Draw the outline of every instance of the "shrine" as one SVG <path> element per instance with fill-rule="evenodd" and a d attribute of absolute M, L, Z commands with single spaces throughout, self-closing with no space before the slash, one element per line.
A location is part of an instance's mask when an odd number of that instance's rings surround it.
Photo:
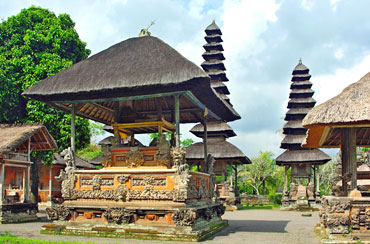
<path fill-rule="evenodd" d="M 281 148 L 286 149 L 283 153 L 276 158 L 276 164 L 285 167 L 285 175 L 284 190 L 281 209 L 284 210 L 318 208 L 320 203 L 320 187 L 318 171 L 318 167 L 332 159 L 327 154 L 318 149 L 302 148 L 301 144 L 304 140 L 307 129 L 302 127 L 302 121 L 305 116 L 314 106 L 316 102 L 312 97 L 315 92 L 311 89 L 312 85 L 310 81 L 311 76 L 307 67 L 300 60 L 298 64 L 294 69 L 292 73 L 292 78 L 291 91 L 289 96 L 288 109 L 284 120 L 287 121 L 282 129 L 285 136 L 281 143 Z M 290 184 L 288 181 L 288 171 L 291 167 L 291 173 Z"/>
<path fill-rule="evenodd" d="M 158 38 L 143 34 L 141 37 L 125 40 L 59 73 L 44 80 L 25 91 L 24 95 L 44 102 L 72 114 L 71 148 L 64 153 L 70 155 L 68 165 L 58 178 L 63 179 L 62 188 L 63 204 L 48 209 L 48 215 L 54 222 L 43 226 L 42 233 L 131 238 L 198 241 L 206 238 L 227 226 L 227 221 L 221 219 L 225 209 L 215 196 L 215 179 L 212 156 L 205 157 L 208 171 L 200 172 L 190 171 L 185 161 L 185 149 L 180 146 L 180 123 L 190 123 L 214 121 L 232 121 L 240 118 L 231 105 L 219 97 L 211 87 L 209 77 L 205 72 Z M 113 143 L 107 143 L 103 150 L 102 162 L 103 168 L 98 170 L 77 170 L 74 164 L 75 132 L 74 121 L 76 115 L 87 118 L 112 126 L 114 133 Z M 155 132 L 159 134 L 156 144 L 148 146 L 135 145 L 135 135 Z M 172 135 L 172 140 L 165 140 L 164 131 Z M 123 143 L 128 137 L 130 143 Z"/>
<path fill-rule="evenodd" d="M 238 175 L 237 166 L 251 163 L 250 159 L 238 148 L 234 145 L 226 141 L 227 138 L 237 136 L 232 128 L 225 122 L 216 121 L 206 124 L 206 130 L 203 122 L 196 125 L 190 130 L 195 136 L 206 139 L 205 143 L 201 142 L 195 143 L 187 148 L 186 157 L 187 163 L 191 166 L 196 166 L 202 172 L 207 172 L 207 167 L 204 163 L 204 155 L 211 154 L 215 158 L 214 172 L 216 176 L 220 176 L 221 180 L 217 184 L 216 188 L 219 199 L 225 204 L 227 210 L 236 210 L 240 204 L 239 192 L 237 186 L 237 173 Z M 211 78 L 211 85 L 220 97 L 226 101 L 231 105 L 230 100 L 227 96 L 230 92 L 224 83 L 229 81 L 225 73 L 225 67 L 223 63 L 224 59 L 221 34 L 223 33 L 214 21 L 205 30 L 206 35 L 205 39 L 207 43 L 203 46 L 205 50 L 203 57 L 205 60 L 201 65 L 203 69 Z"/>
<path fill-rule="evenodd" d="M 341 152 L 341 187 L 335 196 L 324 196 L 322 199 L 322 207 L 320 211 L 320 230 L 324 233 L 328 234 L 330 239 L 337 241 L 331 243 L 340 243 L 344 235 L 348 234 L 355 235 L 362 240 L 369 240 L 370 228 L 369 224 L 370 220 L 370 197 L 367 197 L 368 193 L 367 188 L 357 188 L 358 179 L 370 179 L 370 172 L 363 171 L 358 175 L 357 168 L 356 147 L 370 147 L 370 72 L 358 81 L 345 88 L 340 94 L 325 102 L 313 108 L 307 115 L 302 123 L 304 127 L 308 129 L 306 138 L 302 146 L 307 147 L 340 148 Z"/>
<path fill-rule="evenodd" d="M 41 151 L 54 150 L 58 147 L 46 128 L 41 124 L 0 124 L 0 165 L 1 169 L 0 178 L 0 223 L 8 223 L 34 221 L 38 219 L 37 215 L 38 207 L 35 201 L 35 197 L 31 197 L 31 166 L 33 163 L 31 160 L 31 151 Z"/>

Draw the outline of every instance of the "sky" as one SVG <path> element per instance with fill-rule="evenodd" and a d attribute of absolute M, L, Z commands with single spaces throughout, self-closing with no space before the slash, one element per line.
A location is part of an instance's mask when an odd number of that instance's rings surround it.
<path fill-rule="evenodd" d="M 95 54 L 123 40 L 137 36 L 141 29 L 146 28 L 153 20 L 156 24 L 150 27 L 150 32 L 170 45 L 195 64 L 200 65 L 203 61 L 204 30 L 214 19 L 222 31 L 226 73 L 230 81 L 226 83 L 231 93 L 230 101 L 243 119 L 229 123 L 238 135 L 228 140 L 237 146 L 250 158 L 258 155 L 260 151 L 272 151 L 276 157 L 284 151 L 279 148 L 283 136 L 281 132 L 290 90 L 291 74 L 299 59 L 310 69 L 312 88 L 315 92 L 314 97 L 318 105 L 338 94 L 348 85 L 359 80 L 363 76 L 370 71 L 370 19 L 368 15 L 370 1 L 366 0 L 243 0 L 103 0 L 0 0 L 0 19 L 5 19 L 32 5 L 48 8 L 56 14 L 67 13 L 77 23 L 75 27 L 81 39 L 87 43 L 87 47 Z M 189 124 L 180 127 L 184 138 L 191 138 L 197 141 L 201 141 L 187 131 L 194 125 Z M 145 142 L 146 138 L 138 138 Z"/>

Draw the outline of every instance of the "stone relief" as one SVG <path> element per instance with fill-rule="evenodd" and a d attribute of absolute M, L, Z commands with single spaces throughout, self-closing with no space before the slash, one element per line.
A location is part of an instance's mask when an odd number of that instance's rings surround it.
<path fill-rule="evenodd" d="M 91 185 L 95 186 L 100 185 L 114 185 L 114 180 L 113 178 L 105 179 L 107 178 L 102 178 L 96 175 L 91 179 L 92 178 L 81 177 L 80 180 L 80 185 Z"/>
<path fill-rule="evenodd" d="M 169 168 L 171 165 L 170 145 L 169 143 L 166 139 L 164 134 L 162 134 L 158 136 L 158 141 L 157 145 L 159 149 L 156 153 L 155 155 L 156 161 L 157 161 L 159 165 Z"/>
<path fill-rule="evenodd" d="M 130 221 L 132 216 L 133 216 L 129 211 L 124 208 L 109 208 L 104 212 L 103 216 L 107 219 L 108 223 L 121 224 L 128 224 Z"/>
<path fill-rule="evenodd" d="M 126 154 L 125 162 L 125 166 L 131 167 L 135 168 L 136 167 L 142 166 L 144 163 L 144 156 L 143 152 L 139 151 L 139 148 L 137 147 L 131 147 L 130 149 L 131 151 Z"/>
<path fill-rule="evenodd" d="M 69 209 L 66 207 L 62 205 L 56 205 L 51 208 L 46 208 L 46 210 L 47 216 L 49 220 L 60 220 L 64 221 L 68 219 L 69 218 L 71 214 Z"/>
<path fill-rule="evenodd" d="M 76 170 L 76 167 L 74 154 L 73 150 L 69 147 L 68 148 L 63 150 L 60 154 L 63 158 L 66 164 L 65 172 L 67 173 L 72 170 Z"/>
<path fill-rule="evenodd" d="M 128 198 L 128 199 L 143 200 L 172 200 L 174 196 L 174 192 L 171 190 L 162 190 L 164 191 L 158 190 L 153 190 L 153 186 L 145 186 L 143 191 L 137 190 L 133 190 L 129 191 Z"/>
<path fill-rule="evenodd" d="M 192 209 L 179 209 L 174 212 L 172 216 L 172 219 L 177 226 L 193 226 L 197 218 L 197 212 Z"/>
<path fill-rule="evenodd" d="M 207 208 L 203 209 L 202 213 L 202 217 L 206 220 L 208 221 L 209 220 L 213 217 L 213 212 L 211 208 Z"/>
<path fill-rule="evenodd" d="M 110 167 L 112 163 L 112 155 L 110 150 L 110 146 L 108 145 L 103 145 L 102 148 L 102 166 L 105 167 Z"/>
<path fill-rule="evenodd" d="M 176 148 L 176 147 L 171 149 L 171 154 L 174 163 L 173 168 L 176 169 L 176 173 L 173 177 L 174 183 L 175 183 L 173 200 L 178 202 L 182 202 L 186 200 L 188 197 L 188 193 L 187 189 L 188 187 L 188 183 L 191 177 L 188 167 L 185 161 L 185 159 L 186 149 L 182 147 Z"/>
<path fill-rule="evenodd" d="M 166 178 L 155 178 L 151 176 L 146 176 L 142 178 L 133 178 L 132 181 L 132 186 L 148 186 L 146 185 L 155 186 L 166 186 Z"/>
<path fill-rule="evenodd" d="M 75 187 L 75 183 L 77 178 L 72 170 L 65 174 L 63 170 L 61 170 L 61 174 L 57 177 L 55 177 L 57 181 L 58 180 L 62 180 L 62 186 L 61 184 L 62 189 L 61 190 L 62 196 L 65 200 L 70 199 L 71 199 L 72 195 L 72 191 L 73 192 Z"/>
<path fill-rule="evenodd" d="M 126 183 L 129 179 L 129 176 L 124 175 L 121 175 L 117 176 L 117 181 L 122 184 Z"/>

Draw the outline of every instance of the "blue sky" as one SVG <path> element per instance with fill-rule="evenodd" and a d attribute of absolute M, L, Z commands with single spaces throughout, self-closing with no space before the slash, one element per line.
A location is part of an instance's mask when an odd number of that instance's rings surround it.
<path fill-rule="evenodd" d="M 82 40 L 86 42 L 93 54 L 103 50 L 116 43 L 131 37 L 137 36 L 140 30 L 148 26 L 153 19 L 157 23 L 149 29 L 153 35 L 168 43 L 197 65 L 201 65 L 205 32 L 204 29 L 215 19 L 223 32 L 225 64 L 229 81 L 227 85 L 231 93 L 231 102 L 243 118 L 230 124 L 239 136 L 229 139 L 249 157 L 256 156 L 259 151 L 270 150 L 277 156 L 283 151 L 279 148 L 282 139 L 281 130 L 288 100 L 291 73 L 300 58 L 309 69 L 315 92 L 314 98 L 320 103 L 340 93 L 343 88 L 356 81 L 370 71 L 370 19 L 368 15 L 370 1 L 366 0 L 279 0 L 219 0 L 215 1 L 209 0 L 172 1 L 168 0 L 70 0 L 59 1 L 34 0 L 0 0 L 0 18 L 5 19 L 32 5 L 48 8 L 57 14 L 64 13 L 70 14 L 76 24 L 76 28 Z M 185 133 L 192 125 L 181 126 L 185 137 L 192 137 L 191 133 Z"/>

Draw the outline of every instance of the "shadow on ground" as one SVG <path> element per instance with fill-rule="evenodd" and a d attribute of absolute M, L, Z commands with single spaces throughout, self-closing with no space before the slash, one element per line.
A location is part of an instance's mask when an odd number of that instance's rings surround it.
<path fill-rule="evenodd" d="M 228 227 L 214 236 L 208 239 L 208 240 L 212 240 L 217 236 L 227 236 L 234 233 L 243 232 L 258 232 L 281 233 L 288 233 L 285 229 L 287 225 L 290 221 L 285 220 L 281 221 L 265 220 L 229 220 L 229 227 Z"/>

